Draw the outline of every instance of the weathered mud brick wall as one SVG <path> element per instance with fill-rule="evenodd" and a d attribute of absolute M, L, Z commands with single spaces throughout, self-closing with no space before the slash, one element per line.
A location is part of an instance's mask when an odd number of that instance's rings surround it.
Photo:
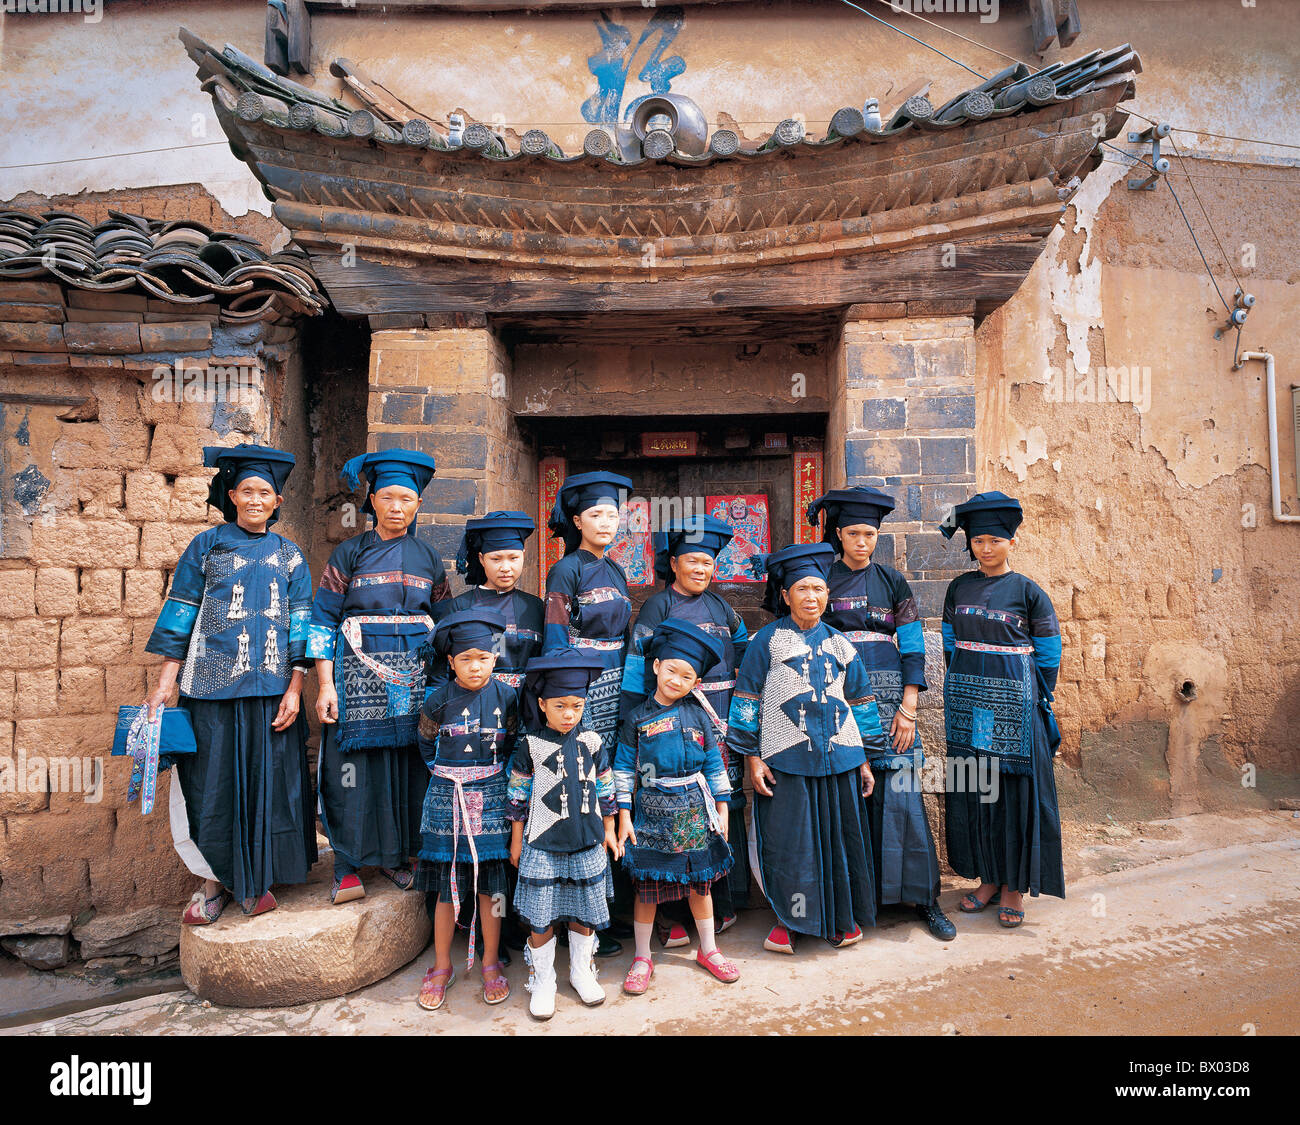
<path fill-rule="evenodd" d="M 57 284 L 0 285 L 0 370 L 6 390 L 0 409 L 0 653 L 0 939 L 22 957 L 40 937 L 39 960 L 49 966 L 78 951 L 83 957 L 164 955 L 176 944 L 176 905 L 191 893 L 194 881 L 173 852 L 166 810 L 169 780 L 160 780 L 158 803 L 149 818 L 125 803 L 128 773 L 125 760 L 108 758 L 118 705 L 140 702 L 157 680 L 159 659 L 143 651 L 179 555 L 193 536 L 220 516 L 205 506 L 210 472 L 202 467 L 202 446 L 254 441 L 284 445 L 311 465 L 295 327 L 226 326 L 209 319 L 139 295 L 63 293 Z M 310 471 L 291 481 L 278 530 L 297 539 L 305 529 L 312 484 Z M 201 401 L 176 400 L 177 383 L 154 376 L 179 369 L 190 379 L 206 371 L 217 381 L 191 393 Z M 213 402 L 212 388 L 239 386 L 242 397 Z M 41 338 L 20 329 L 36 324 Z"/>

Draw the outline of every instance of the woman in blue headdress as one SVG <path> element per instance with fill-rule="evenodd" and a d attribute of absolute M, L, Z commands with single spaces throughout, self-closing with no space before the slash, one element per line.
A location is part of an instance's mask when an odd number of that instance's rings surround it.
<path fill-rule="evenodd" d="M 719 643 L 722 655 L 716 665 L 706 670 L 695 688 L 726 765 L 730 788 L 729 805 L 729 838 L 735 858 L 734 867 L 713 886 L 713 897 L 720 934 L 734 923 L 737 909 L 747 905 L 749 881 L 748 842 L 744 818 L 746 800 L 743 789 L 745 758 L 728 752 L 726 723 L 738 668 L 749 639 L 743 617 L 719 594 L 710 588 L 718 555 L 734 536 L 730 525 L 702 513 L 674 522 L 653 537 L 656 576 L 666 587 L 650 596 L 642 606 L 634 625 L 623 676 L 620 715 L 626 718 L 654 689 L 654 676 L 647 673 L 647 647 L 656 629 L 664 620 L 685 621 L 696 626 Z M 684 926 L 686 911 L 680 903 L 671 903 L 660 912 L 671 925 L 660 926 L 660 939 L 667 948 L 684 945 L 690 941 Z"/>
<path fill-rule="evenodd" d="M 1009 559 L 1023 515 L 1019 501 L 997 491 L 978 494 L 956 508 L 939 530 L 948 539 L 960 528 L 966 532 L 968 551 L 979 567 L 952 580 L 945 598 L 942 629 L 946 666 L 944 697 L 950 778 L 946 809 L 947 860 L 957 875 L 982 881 L 959 905 L 963 912 L 976 913 L 997 902 L 999 923 L 1010 929 L 1020 925 L 1024 919 L 1023 892 L 1065 897 L 1060 824 L 1052 759 L 1061 738 L 1051 708 L 1061 653 L 1060 628 L 1049 597 L 1036 583 L 1010 568 Z"/>
<path fill-rule="evenodd" d="M 312 664 L 305 654 L 312 581 L 304 555 L 292 541 L 268 529 L 278 518 L 284 486 L 294 464 L 293 454 L 267 446 L 205 447 L 204 465 L 216 469 L 207 501 L 222 512 L 227 522 L 201 531 L 184 550 L 146 650 L 164 658 L 159 685 L 146 701 L 151 714 L 168 699 L 179 675 L 181 706 L 189 712 L 198 752 L 179 758 L 171 791 L 173 831 L 182 860 L 206 882 L 182 916 L 187 925 L 214 922 L 234 894 L 245 914 L 259 914 L 276 907 L 271 885 L 304 883 L 317 855 L 304 717 L 299 710 L 303 677 Z"/>
<path fill-rule="evenodd" d="M 429 543 L 412 533 L 421 493 L 435 474 L 434 459 L 415 451 L 389 449 L 352 458 L 343 467 L 341 478 L 355 490 L 364 471 L 369 483 L 363 510 L 371 514 L 375 526 L 337 545 L 325 567 L 312 609 L 307 654 L 316 660 L 319 683 L 317 710 L 323 729 L 318 777 L 322 822 L 334 851 L 333 902 L 345 902 L 365 896 L 358 870 L 375 865 L 400 888 L 410 889 L 414 877 L 408 861 L 418 849 L 422 806 L 428 775 L 417 748 L 417 726 L 426 684 L 426 645 L 440 611 L 434 606 L 450 597 L 443 561 Z"/>
<path fill-rule="evenodd" d="M 827 579 L 835 556 L 829 544 L 794 545 L 768 557 L 765 608 L 779 616 L 751 639 L 740 667 L 730 709 L 728 737 L 730 748 L 748 756 L 748 775 L 755 792 L 751 846 L 759 882 L 778 920 L 764 943 L 768 950 L 793 954 L 795 932 L 821 936 L 837 948 L 861 940 L 863 926 L 874 925 L 876 909 L 869 826 L 862 797 L 870 795 L 874 781 L 867 754 L 884 752 L 886 745 L 867 673 L 850 640 L 822 620 L 828 597 Z"/>
<path fill-rule="evenodd" d="M 631 619 L 631 606 L 625 573 L 606 553 L 617 533 L 620 507 L 633 486 L 628 478 L 612 473 L 592 472 L 568 476 L 560 487 L 548 524 L 553 536 L 564 539 L 565 556 L 550 568 L 546 581 L 543 655 L 552 655 L 572 649 L 596 654 L 603 670 L 588 690 L 582 725 L 600 736 L 605 755 L 612 760 L 617 738 L 620 692 Z M 619 923 L 601 932 L 597 956 L 613 956 L 622 950 L 611 929 L 630 936 L 630 927 Z M 614 874 L 620 903 L 630 896 L 630 884 L 621 869 Z"/>
<path fill-rule="evenodd" d="M 500 613 L 506 622 L 506 629 L 499 641 L 497 657 L 492 676 L 518 693 L 523 683 L 525 666 L 528 660 L 541 653 L 544 606 L 541 599 L 517 588 L 524 566 L 526 539 L 535 531 L 535 523 L 526 513 L 519 511 L 494 511 L 481 518 L 468 520 L 456 559 L 456 571 L 464 577 L 469 588 L 448 603 L 446 614 L 477 609 Z M 449 677 L 445 660 L 438 660 L 431 682 L 435 684 Z"/>
<path fill-rule="evenodd" d="M 807 518 L 839 555 L 829 575 L 829 601 L 824 620 L 850 639 L 866 667 L 889 744 L 882 753 L 868 753 L 876 783 L 866 809 L 871 826 L 877 905 L 912 904 L 933 935 L 941 940 L 954 940 L 957 930 L 939 907 L 940 867 L 921 794 L 922 743 L 916 723 L 918 693 L 926 689 L 924 636 L 913 593 L 906 579 L 896 569 L 872 560 L 881 522 L 896 506 L 891 495 L 873 487 L 858 486 L 829 492 L 809 506 Z"/>

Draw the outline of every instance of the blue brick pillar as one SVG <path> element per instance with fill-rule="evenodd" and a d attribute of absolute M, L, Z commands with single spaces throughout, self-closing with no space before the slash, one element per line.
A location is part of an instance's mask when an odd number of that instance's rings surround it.
<path fill-rule="evenodd" d="M 537 511 L 536 453 L 515 423 L 509 400 L 510 358 L 504 346 L 486 326 L 465 328 L 397 329 L 374 331 L 371 341 L 368 414 L 369 449 L 403 447 L 418 449 L 434 457 L 438 472 L 424 493 L 416 532 L 431 542 L 445 561 L 454 592 L 464 588 L 454 572 L 454 560 L 466 520 L 499 509 Z M 533 591 L 537 569 L 537 534 L 530 538 L 521 587 Z"/>
<path fill-rule="evenodd" d="M 875 558 L 895 566 L 909 578 L 928 629 L 937 629 L 948 581 L 972 565 L 958 541 L 943 540 L 936 529 L 948 507 L 974 493 L 975 362 L 973 318 L 966 316 L 893 316 L 877 320 L 861 315 L 874 307 L 851 306 L 844 322 L 832 376 L 830 424 L 827 443 L 828 485 L 875 484 L 894 495 L 898 507 L 882 525 L 882 539 Z"/>

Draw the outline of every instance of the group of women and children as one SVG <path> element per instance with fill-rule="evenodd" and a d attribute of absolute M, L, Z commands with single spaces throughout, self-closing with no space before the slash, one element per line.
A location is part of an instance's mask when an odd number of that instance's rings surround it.
<path fill-rule="evenodd" d="M 196 535 L 181 558 L 147 650 L 165 659 L 147 706 L 152 717 L 178 686 L 199 750 L 178 759 L 171 820 L 182 859 L 204 882 L 182 917 L 191 926 L 214 922 L 233 899 L 248 916 L 275 909 L 272 885 L 304 883 L 318 853 L 301 697 L 304 674 L 315 666 L 322 736 L 316 781 L 320 821 L 334 853 L 333 903 L 364 897 L 363 869 L 428 896 L 435 961 L 424 976 L 417 1003 L 436 1011 L 457 977 L 450 950 L 458 924 L 469 930 L 467 971 L 481 955 L 482 999 L 493 1005 L 508 999 L 508 948 L 522 949 L 529 967 L 529 1012 L 541 1020 L 555 1013 L 557 945 L 567 943 L 570 986 L 587 1006 L 604 1002 L 594 960 L 636 943 L 623 991 L 643 995 L 654 977 L 652 937 L 671 948 L 698 939 L 697 965 L 721 983 L 741 975 L 716 942 L 748 900 L 751 870 L 775 917 L 764 948 L 787 954 L 813 936 L 840 948 L 859 941 L 883 905 L 911 904 L 934 937 L 951 941 L 957 929 L 939 908 L 940 866 L 921 798 L 917 696 L 927 688 L 922 624 L 906 578 L 871 558 L 893 497 L 871 486 L 831 490 L 806 512 L 822 542 L 788 547 L 766 557 L 768 623 L 754 634 L 710 582 L 732 528 L 708 516 L 689 517 L 654 534 L 655 570 L 664 587 L 647 599 L 635 623 L 624 572 L 608 555 L 632 481 L 615 473 L 580 473 L 564 480 L 547 523 L 566 551 L 548 573 L 544 600 L 517 589 L 534 523 L 524 512 L 495 512 L 467 523 L 456 562 L 468 589 L 452 599 L 441 558 L 415 531 L 416 512 L 436 465 L 423 453 L 392 448 L 352 459 L 341 475 L 354 490 L 366 479 L 365 509 L 374 525 L 334 549 L 314 595 L 303 551 L 273 530 L 294 456 L 266 446 L 206 449 L 213 476 L 209 501 L 227 520 Z M 1059 737 L 1050 707 L 1060 655 L 1060 628 L 1047 595 L 1008 564 L 1023 513 L 1016 499 L 990 491 L 957 506 L 940 531 L 964 530 L 975 568 L 951 582 L 942 613 L 947 755 L 982 767 L 954 774 L 983 784 L 949 785 L 945 798 L 948 861 L 957 875 L 981 881 L 959 904 L 969 914 L 996 905 L 1002 926 L 1021 924 L 1024 893 L 1065 896 L 1052 756 Z M 745 780 L 755 796 L 747 830 Z"/>

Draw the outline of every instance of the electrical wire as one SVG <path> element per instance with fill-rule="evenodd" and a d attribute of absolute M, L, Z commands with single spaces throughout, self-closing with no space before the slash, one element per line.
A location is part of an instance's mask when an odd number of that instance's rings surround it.
<path fill-rule="evenodd" d="M 848 0 L 840 0 L 845 4 L 887 27 L 940 55 L 956 65 L 961 67 L 982 80 L 985 80 L 986 76 L 933 46 L 923 41 L 875 15 Z"/>

